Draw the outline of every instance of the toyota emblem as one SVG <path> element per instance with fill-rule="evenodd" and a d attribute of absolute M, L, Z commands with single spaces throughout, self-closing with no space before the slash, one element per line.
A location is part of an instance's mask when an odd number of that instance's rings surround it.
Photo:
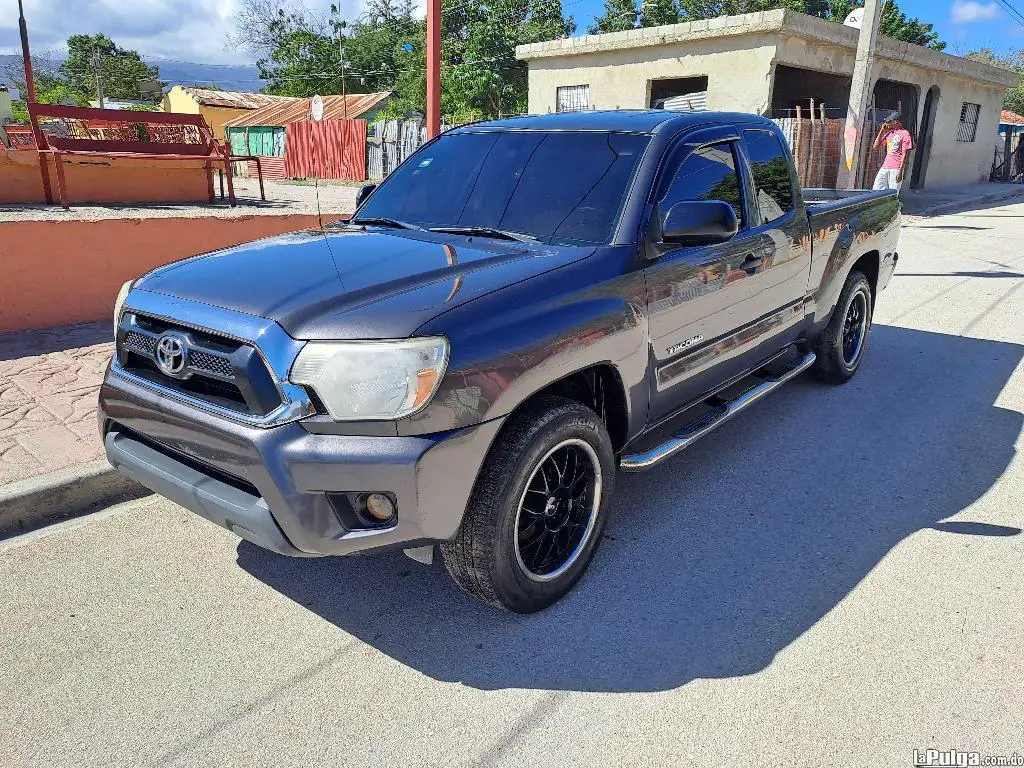
<path fill-rule="evenodd" d="M 156 344 L 155 355 L 156 363 L 161 371 L 170 376 L 178 376 L 185 368 L 187 361 L 187 342 L 180 334 L 168 333 L 161 336 Z"/>

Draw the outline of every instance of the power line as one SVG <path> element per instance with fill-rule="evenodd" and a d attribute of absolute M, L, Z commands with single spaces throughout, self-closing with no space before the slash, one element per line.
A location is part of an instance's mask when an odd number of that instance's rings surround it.
<path fill-rule="evenodd" d="M 996 0 L 1006 10 L 1015 21 L 1022 26 L 1024 26 L 1024 15 L 1019 11 L 1007 0 Z"/>

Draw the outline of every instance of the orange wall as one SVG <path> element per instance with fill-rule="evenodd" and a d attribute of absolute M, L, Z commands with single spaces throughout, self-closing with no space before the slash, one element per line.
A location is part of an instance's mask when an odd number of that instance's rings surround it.
<path fill-rule="evenodd" d="M 208 202 L 208 183 L 202 161 L 163 161 L 96 158 L 79 159 L 64 158 L 64 166 L 68 195 L 70 203 Z M 0 203 L 45 203 L 37 153 L 33 151 L 18 151 L 2 149 L 0 153 Z M 53 160 L 47 160 L 54 200 L 57 200 L 56 175 Z"/>
<path fill-rule="evenodd" d="M 94 221 L 3 221 L 0 216 L 0 332 L 39 328 L 106 319 L 112 313 L 114 300 L 122 283 L 166 263 L 259 238 L 317 226 L 316 215 L 267 215 L 232 218 L 177 218 L 109 219 Z M 324 217 L 325 224 L 343 217 L 333 215 Z"/>

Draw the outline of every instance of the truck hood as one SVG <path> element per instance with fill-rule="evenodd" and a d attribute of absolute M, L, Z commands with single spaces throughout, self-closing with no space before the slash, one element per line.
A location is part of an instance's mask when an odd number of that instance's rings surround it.
<path fill-rule="evenodd" d="M 401 338 L 409 336 L 426 321 L 475 298 L 589 256 L 595 248 L 544 245 L 408 230 L 364 230 L 360 228 L 342 228 L 334 230 L 298 232 L 261 240 L 168 265 L 151 272 L 136 284 L 136 288 L 244 312 L 277 321 L 294 339 L 352 339 Z"/>

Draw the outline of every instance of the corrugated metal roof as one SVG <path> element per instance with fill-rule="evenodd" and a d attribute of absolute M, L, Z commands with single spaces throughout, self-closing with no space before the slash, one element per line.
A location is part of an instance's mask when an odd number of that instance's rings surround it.
<path fill-rule="evenodd" d="M 240 116 L 225 123 L 225 128 L 236 127 L 271 126 L 276 127 L 310 119 L 311 98 L 301 98 L 282 103 L 272 104 Z M 390 92 L 379 92 L 369 94 L 327 95 L 323 96 L 324 108 L 323 119 L 355 119 L 372 109 L 382 104 L 391 94 Z"/>
<path fill-rule="evenodd" d="M 201 105 L 206 106 L 254 110 L 291 101 L 302 101 L 294 97 L 289 97 L 247 92 L 219 90 L 182 86 L 182 90 L 186 92 Z"/>
<path fill-rule="evenodd" d="M 671 111 L 684 112 L 700 112 L 707 111 L 707 91 L 699 91 L 662 99 L 655 103 L 655 108 Z"/>
<path fill-rule="evenodd" d="M 1008 110 L 1001 110 L 1000 124 L 1017 125 L 1024 125 L 1024 116 Z"/>

